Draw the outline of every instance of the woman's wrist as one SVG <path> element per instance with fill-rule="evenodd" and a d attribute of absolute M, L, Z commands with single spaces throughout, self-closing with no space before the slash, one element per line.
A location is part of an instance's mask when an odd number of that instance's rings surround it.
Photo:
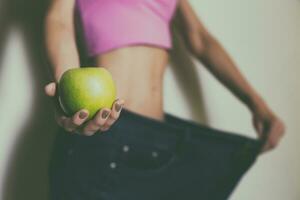
<path fill-rule="evenodd" d="M 255 94 L 253 95 L 251 95 L 248 99 L 247 97 L 247 101 L 245 103 L 249 110 L 253 112 L 259 108 L 264 107 L 266 107 L 266 104 L 262 98 L 263 97 L 258 96 L 260 95 Z"/>
<path fill-rule="evenodd" d="M 63 73 L 61 69 L 55 69 L 54 76 L 56 84 L 57 83 L 58 83 Z"/>

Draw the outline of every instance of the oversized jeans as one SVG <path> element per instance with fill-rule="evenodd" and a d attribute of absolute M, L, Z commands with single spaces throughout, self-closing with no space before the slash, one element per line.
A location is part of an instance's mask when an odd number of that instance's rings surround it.
<path fill-rule="evenodd" d="M 165 113 L 165 121 L 160 121 L 123 109 L 120 117 L 114 125 L 107 131 L 90 137 L 67 133 L 60 129 L 55 145 L 50 170 L 51 200 L 58 200 L 222 200 L 227 199 L 243 176 L 255 161 L 263 144 L 262 141 L 227 132 L 214 129 Z"/>

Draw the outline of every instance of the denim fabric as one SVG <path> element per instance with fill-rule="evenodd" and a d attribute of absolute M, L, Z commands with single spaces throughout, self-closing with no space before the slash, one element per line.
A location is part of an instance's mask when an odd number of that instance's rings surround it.
<path fill-rule="evenodd" d="M 264 142 L 236 134 L 210 128 L 166 113 L 164 122 L 149 118 L 127 110 L 123 109 L 120 118 L 108 131 L 89 137 L 70 134 L 60 130 L 56 142 L 50 167 L 51 200 L 195 200 L 223 200 L 228 198 L 242 177 L 255 161 Z"/>

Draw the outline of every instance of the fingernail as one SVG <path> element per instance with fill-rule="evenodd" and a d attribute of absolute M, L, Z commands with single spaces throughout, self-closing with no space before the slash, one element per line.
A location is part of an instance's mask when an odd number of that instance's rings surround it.
<path fill-rule="evenodd" d="M 115 109 L 118 113 L 121 109 L 122 107 L 120 104 L 116 103 L 115 108 Z"/>
<path fill-rule="evenodd" d="M 105 110 L 104 110 L 102 114 L 102 118 L 105 119 L 108 117 L 109 113 L 109 111 Z"/>
<path fill-rule="evenodd" d="M 87 117 L 87 113 L 85 112 L 80 112 L 79 117 L 81 119 L 85 119 Z"/>

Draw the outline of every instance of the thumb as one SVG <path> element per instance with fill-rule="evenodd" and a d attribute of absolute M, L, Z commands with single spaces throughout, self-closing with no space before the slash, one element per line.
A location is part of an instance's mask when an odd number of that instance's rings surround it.
<path fill-rule="evenodd" d="M 51 97 L 55 96 L 56 90 L 56 83 L 54 82 L 50 82 L 52 83 L 47 84 L 44 89 L 46 94 L 47 95 Z"/>
<path fill-rule="evenodd" d="M 260 120 L 254 119 L 253 122 L 255 128 L 259 136 L 262 136 L 264 132 L 264 129 L 263 124 Z"/>
<path fill-rule="evenodd" d="M 60 106 L 59 99 L 57 96 L 56 87 L 57 87 L 55 82 L 51 82 L 45 86 L 44 89 L 45 92 L 47 96 L 52 97 L 51 99 L 54 104 L 55 109 L 55 113 L 56 117 L 58 116 L 62 116 L 64 113 L 61 108 Z"/>

